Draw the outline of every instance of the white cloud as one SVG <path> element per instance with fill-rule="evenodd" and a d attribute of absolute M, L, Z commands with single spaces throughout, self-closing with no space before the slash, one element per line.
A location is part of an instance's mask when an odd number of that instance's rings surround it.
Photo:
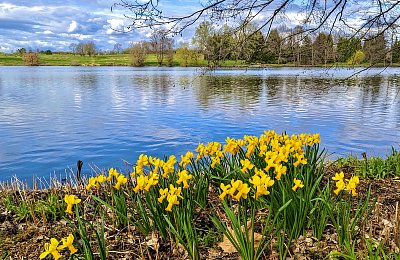
<path fill-rule="evenodd" d="M 72 21 L 69 26 L 68 32 L 70 33 L 74 32 L 77 28 L 78 25 L 76 21 Z"/>

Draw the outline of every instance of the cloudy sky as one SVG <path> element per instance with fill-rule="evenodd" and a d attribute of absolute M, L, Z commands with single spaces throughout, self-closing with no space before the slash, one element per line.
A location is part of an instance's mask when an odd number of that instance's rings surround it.
<path fill-rule="evenodd" d="M 115 11 L 111 12 L 111 6 L 119 0 L 10 0 L 3 2 L 0 1 L 0 52 L 13 52 L 17 49 L 22 47 L 27 48 L 44 50 L 48 49 L 55 50 L 68 51 L 71 43 L 77 43 L 81 41 L 94 41 L 97 47 L 103 50 L 112 50 L 116 43 L 120 43 L 124 48 L 128 46 L 130 42 L 143 40 L 149 34 L 149 30 L 144 30 L 132 32 L 123 32 L 130 23 L 129 19 L 125 18 L 122 11 Z M 188 9 L 187 2 L 192 7 L 191 1 L 162 1 L 171 12 L 176 12 L 183 9 Z M 192 36 L 193 30 L 186 32 L 185 36 L 187 40 Z M 183 39 L 177 39 L 178 42 Z"/>
<path fill-rule="evenodd" d="M 150 35 L 150 29 L 126 32 L 131 21 L 123 15 L 129 15 L 128 10 L 115 9 L 111 12 L 111 6 L 121 0 L 10 0 L 4 1 L 0 0 L 0 52 L 13 52 L 20 48 L 59 51 L 69 51 L 71 43 L 78 43 L 84 41 L 93 41 L 99 49 L 105 51 L 113 49 L 116 43 L 120 43 L 124 49 L 129 46 L 131 42 L 136 42 L 144 40 Z M 160 7 L 171 15 L 178 15 L 191 13 L 201 6 L 201 1 L 206 2 L 208 0 L 161 0 Z M 295 1 L 290 10 L 286 10 L 285 19 L 278 22 L 289 27 L 296 25 L 303 17 L 299 16 L 300 5 L 304 5 L 303 1 Z M 349 9 L 351 13 L 347 23 L 356 24 L 361 21 L 360 3 L 364 1 L 359 1 Z M 195 25 L 184 31 L 182 36 L 175 36 L 175 42 L 188 41 L 194 35 Z M 265 15 L 273 10 L 264 10 L 255 21 L 262 21 L 267 19 Z"/>

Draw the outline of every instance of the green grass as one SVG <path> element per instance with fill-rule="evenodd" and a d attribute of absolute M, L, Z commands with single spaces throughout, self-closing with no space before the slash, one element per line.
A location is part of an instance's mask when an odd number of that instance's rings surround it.
<path fill-rule="evenodd" d="M 51 55 L 40 54 L 40 65 L 43 66 L 130 66 L 130 54 L 101 54 L 93 56 L 83 56 L 65 53 L 56 53 Z M 24 62 L 21 56 L 14 54 L 8 54 L 0 53 L 0 66 L 24 66 Z M 148 54 L 145 61 L 145 66 L 158 66 L 157 56 L 154 54 Z M 205 61 L 202 55 L 197 61 L 189 59 L 187 66 L 207 66 L 208 64 L 206 60 Z M 237 61 L 229 60 L 222 63 L 222 66 L 229 67 L 244 65 L 245 61 Z M 184 61 L 175 54 L 173 62 L 173 66 L 183 66 Z M 167 60 L 165 56 L 163 63 L 163 66 L 167 66 Z"/>
<path fill-rule="evenodd" d="M 382 179 L 388 177 L 400 177 L 400 152 L 393 147 L 389 154 L 385 158 L 379 157 L 367 157 L 360 159 L 354 156 L 351 156 L 339 158 L 336 161 L 339 167 L 349 167 L 353 169 L 356 174 L 363 178 Z"/>

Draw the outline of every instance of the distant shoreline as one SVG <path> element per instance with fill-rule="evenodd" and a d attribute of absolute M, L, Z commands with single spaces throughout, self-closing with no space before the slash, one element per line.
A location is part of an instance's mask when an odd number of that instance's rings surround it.
<path fill-rule="evenodd" d="M 78 67 L 118 66 L 131 67 L 130 62 L 130 54 L 101 54 L 93 56 L 83 56 L 65 53 L 55 53 L 51 55 L 40 54 L 40 64 L 37 66 L 55 66 Z M 212 68 L 272 68 L 289 67 L 324 68 L 336 67 L 345 68 L 352 68 L 356 67 L 360 68 L 377 67 L 400 67 L 400 64 L 393 64 L 390 66 L 383 64 L 378 64 L 371 66 L 367 63 L 356 65 L 349 65 L 346 63 L 335 63 L 314 65 L 296 64 L 291 63 L 281 64 L 263 64 L 259 63 L 255 64 L 249 64 L 242 60 L 226 60 L 217 66 Z M 155 54 L 148 54 L 143 67 L 157 66 L 155 67 L 208 67 L 208 61 L 203 58 L 199 59 L 196 61 L 191 60 L 184 62 L 176 56 L 171 66 L 168 66 L 165 60 L 162 65 L 159 65 Z M 26 66 L 21 56 L 17 54 L 0 54 L 0 66 Z"/>

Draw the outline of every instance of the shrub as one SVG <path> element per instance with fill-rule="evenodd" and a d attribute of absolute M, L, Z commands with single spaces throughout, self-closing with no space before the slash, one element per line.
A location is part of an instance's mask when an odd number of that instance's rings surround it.
<path fill-rule="evenodd" d="M 39 66 L 40 64 L 40 58 L 38 53 L 26 53 L 24 54 L 23 55 L 23 60 L 25 65 L 28 66 Z"/>

